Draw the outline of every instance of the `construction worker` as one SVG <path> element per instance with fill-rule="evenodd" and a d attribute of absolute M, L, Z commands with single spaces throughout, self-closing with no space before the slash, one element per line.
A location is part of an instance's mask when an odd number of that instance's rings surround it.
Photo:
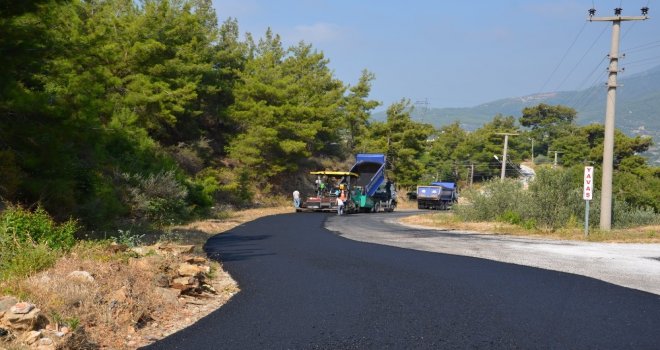
<path fill-rule="evenodd" d="M 299 208 L 300 206 L 300 193 L 298 190 L 294 190 L 293 195 L 293 203 L 295 208 Z"/>
<path fill-rule="evenodd" d="M 338 198 L 337 196 L 338 211 L 338 215 L 342 215 L 344 210 L 344 206 L 347 198 L 346 192 L 344 184 L 340 184 L 339 189 L 340 192 Z"/>

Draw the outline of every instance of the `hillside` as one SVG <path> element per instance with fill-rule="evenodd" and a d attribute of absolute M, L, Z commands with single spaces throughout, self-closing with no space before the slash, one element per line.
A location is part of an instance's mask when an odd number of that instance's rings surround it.
<path fill-rule="evenodd" d="M 431 108 L 427 110 L 417 109 L 413 114 L 413 119 L 430 123 L 437 127 L 457 121 L 467 130 L 475 130 L 498 114 L 520 117 L 523 108 L 543 103 L 554 105 L 560 104 L 574 108 L 578 111 L 577 123 L 583 125 L 594 123 L 603 123 L 605 110 L 606 90 L 604 84 L 577 91 L 569 91 L 551 92 L 497 100 L 466 108 Z M 645 72 L 629 76 L 624 74 L 620 75 L 619 83 L 620 87 L 617 91 L 617 103 L 616 126 L 629 135 L 650 135 L 656 143 L 660 142 L 660 65 Z M 654 164 L 660 165 L 660 147 L 656 146 L 647 154 Z M 378 112 L 372 116 L 374 120 L 382 120 L 386 118 L 385 112 Z"/>

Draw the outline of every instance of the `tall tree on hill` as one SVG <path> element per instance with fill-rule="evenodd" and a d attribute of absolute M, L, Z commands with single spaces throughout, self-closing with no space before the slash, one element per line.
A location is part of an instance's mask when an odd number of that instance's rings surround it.
<path fill-rule="evenodd" d="M 349 93 L 345 98 L 344 106 L 346 137 L 346 146 L 351 155 L 355 153 L 359 143 L 366 136 L 370 115 L 372 110 L 380 105 L 380 101 L 368 100 L 369 94 L 371 90 L 371 81 L 375 80 L 375 75 L 367 70 L 363 70 L 360 78 L 357 84 L 349 88 Z"/>
<path fill-rule="evenodd" d="M 458 147 L 468 140 L 468 132 L 463 130 L 458 122 L 453 123 L 443 126 L 435 132 L 435 137 L 431 144 L 425 163 L 425 167 L 429 173 L 425 182 L 434 181 L 457 181 L 460 170 L 464 165 L 469 164 L 471 157 L 458 152 Z"/>
<path fill-rule="evenodd" d="M 239 133 L 228 148 L 231 157 L 250 169 L 257 180 L 264 181 L 286 172 L 293 172 L 310 156 L 332 152 L 332 143 L 337 141 L 341 124 L 339 108 L 344 90 L 343 84 L 334 78 L 323 54 L 315 51 L 309 44 L 301 43 L 285 51 L 282 47 L 280 37 L 269 30 L 256 46 L 255 57 L 246 63 L 245 70 L 240 73 L 240 82 L 235 88 L 235 103 L 230 113 L 239 127 Z"/>
<path fill-rule="evenodd" d="M 570 133 L 575 127 L 574 122 L 577 114 L 575 110 L 569 107 L 559 105 L 553 106 L 542 103 L 536 106 L 524 108 L 521 116 L 519 120 L 521 125 L 531 129 L 530 135 L 536 142 L 538 154 L 547 154 L 550 144 L 556 139 Z"/>
<path fill-rule="evenodd" d="M 402 186 L 411 186 L 417 183 L 424 174 L 423 156 L 427 150 L 427 141 L 434 129 L 431 125 L 413 121 L 411 117 L 412 106 L 409 100 L 404 99 L 389 106 L 387 110 L 387 121 L 371 123 L 369 140 L 360 145 L 367 151 L 377 153 L 384 153 L 387 157 L 388 171 L 392 179 Z"/>

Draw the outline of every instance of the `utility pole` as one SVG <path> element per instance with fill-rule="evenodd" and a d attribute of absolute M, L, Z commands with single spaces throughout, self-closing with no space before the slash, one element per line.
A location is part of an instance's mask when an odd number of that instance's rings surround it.
<path fill-rule="evenodd" d="M 473 184 L 474 174 L 474 165 L 472 162 L 470 165 L 471 172 L 470 170 L 470 188 L 471 188 Z"/>
<path fill-rule="evenodd" d="M 614 16 L 604 17 L 594 17 L 596 10 L 593 8 L 589 10 L 589 21 L 603 21 L 612 22 L 612 28 L 611 47 L 609 56 L 610 62 L 608 71 L 609 75 L 607 85 L 607 91 L 603 155 L 602 176 L 601 196 L 600 229 L 606 231 L 611 230 L 612 212 L 612 189 L 613 167 L 614 134 L 615 124 L 615 108 L 619 51 L 619 43 L 621 22 L 625 21 L 644 20 L 648 19 L 648 6 L 641 9 L 641 16 L 621 16 L 622 8 L 614 8 Z"/>
<path fill-rule="evenodd" d="M 416 105 L 420 105 L 425 106 L 421 109 L 422 113 L 422 122 L 426 122 L 426 117 L 429 111 L 429 103 L 428 98 L 423 99 L 425 100 L 419 100 L 414 103 Z"/>
<path fill-rule="evenodd" d="M 561 151 L 547 151 L 550 153 L 554 152 L 554 157 L 553 168 L 557 168 L 556 167 L 558 163 L 558 153 L 564 153 Z"/>
<path fill-rule="evenodd" d="M 503 155 L 503 159 L 501 169 L 501 181 L 503 181 L 505 177 L 505 172 L 507 159 L 508 143 L 508 136 L 515 136 L 519 134 L 513 133 L 495 133 L 498 135 L 504 135 L 505 137 L 504 142 Z"/>
<path fill-rule="evenodd" d="M 530 141 L 531 139 L 531 160 L 532 164 L 536 163 L 534 161 L 534 138 L 529 138 Z"/>

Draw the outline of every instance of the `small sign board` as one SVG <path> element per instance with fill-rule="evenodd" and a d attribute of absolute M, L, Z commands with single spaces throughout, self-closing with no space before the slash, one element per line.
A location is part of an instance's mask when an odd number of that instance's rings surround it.
<path fill-rule="evenodd" d="M 586 166 L 584 172 L 583 198 L 583 199 L 588 201 L 593 199 L 593 190 L 594 186 L 593 179 L 594 175 L 593 171 L 594 167 L 592 166 Z"/>

